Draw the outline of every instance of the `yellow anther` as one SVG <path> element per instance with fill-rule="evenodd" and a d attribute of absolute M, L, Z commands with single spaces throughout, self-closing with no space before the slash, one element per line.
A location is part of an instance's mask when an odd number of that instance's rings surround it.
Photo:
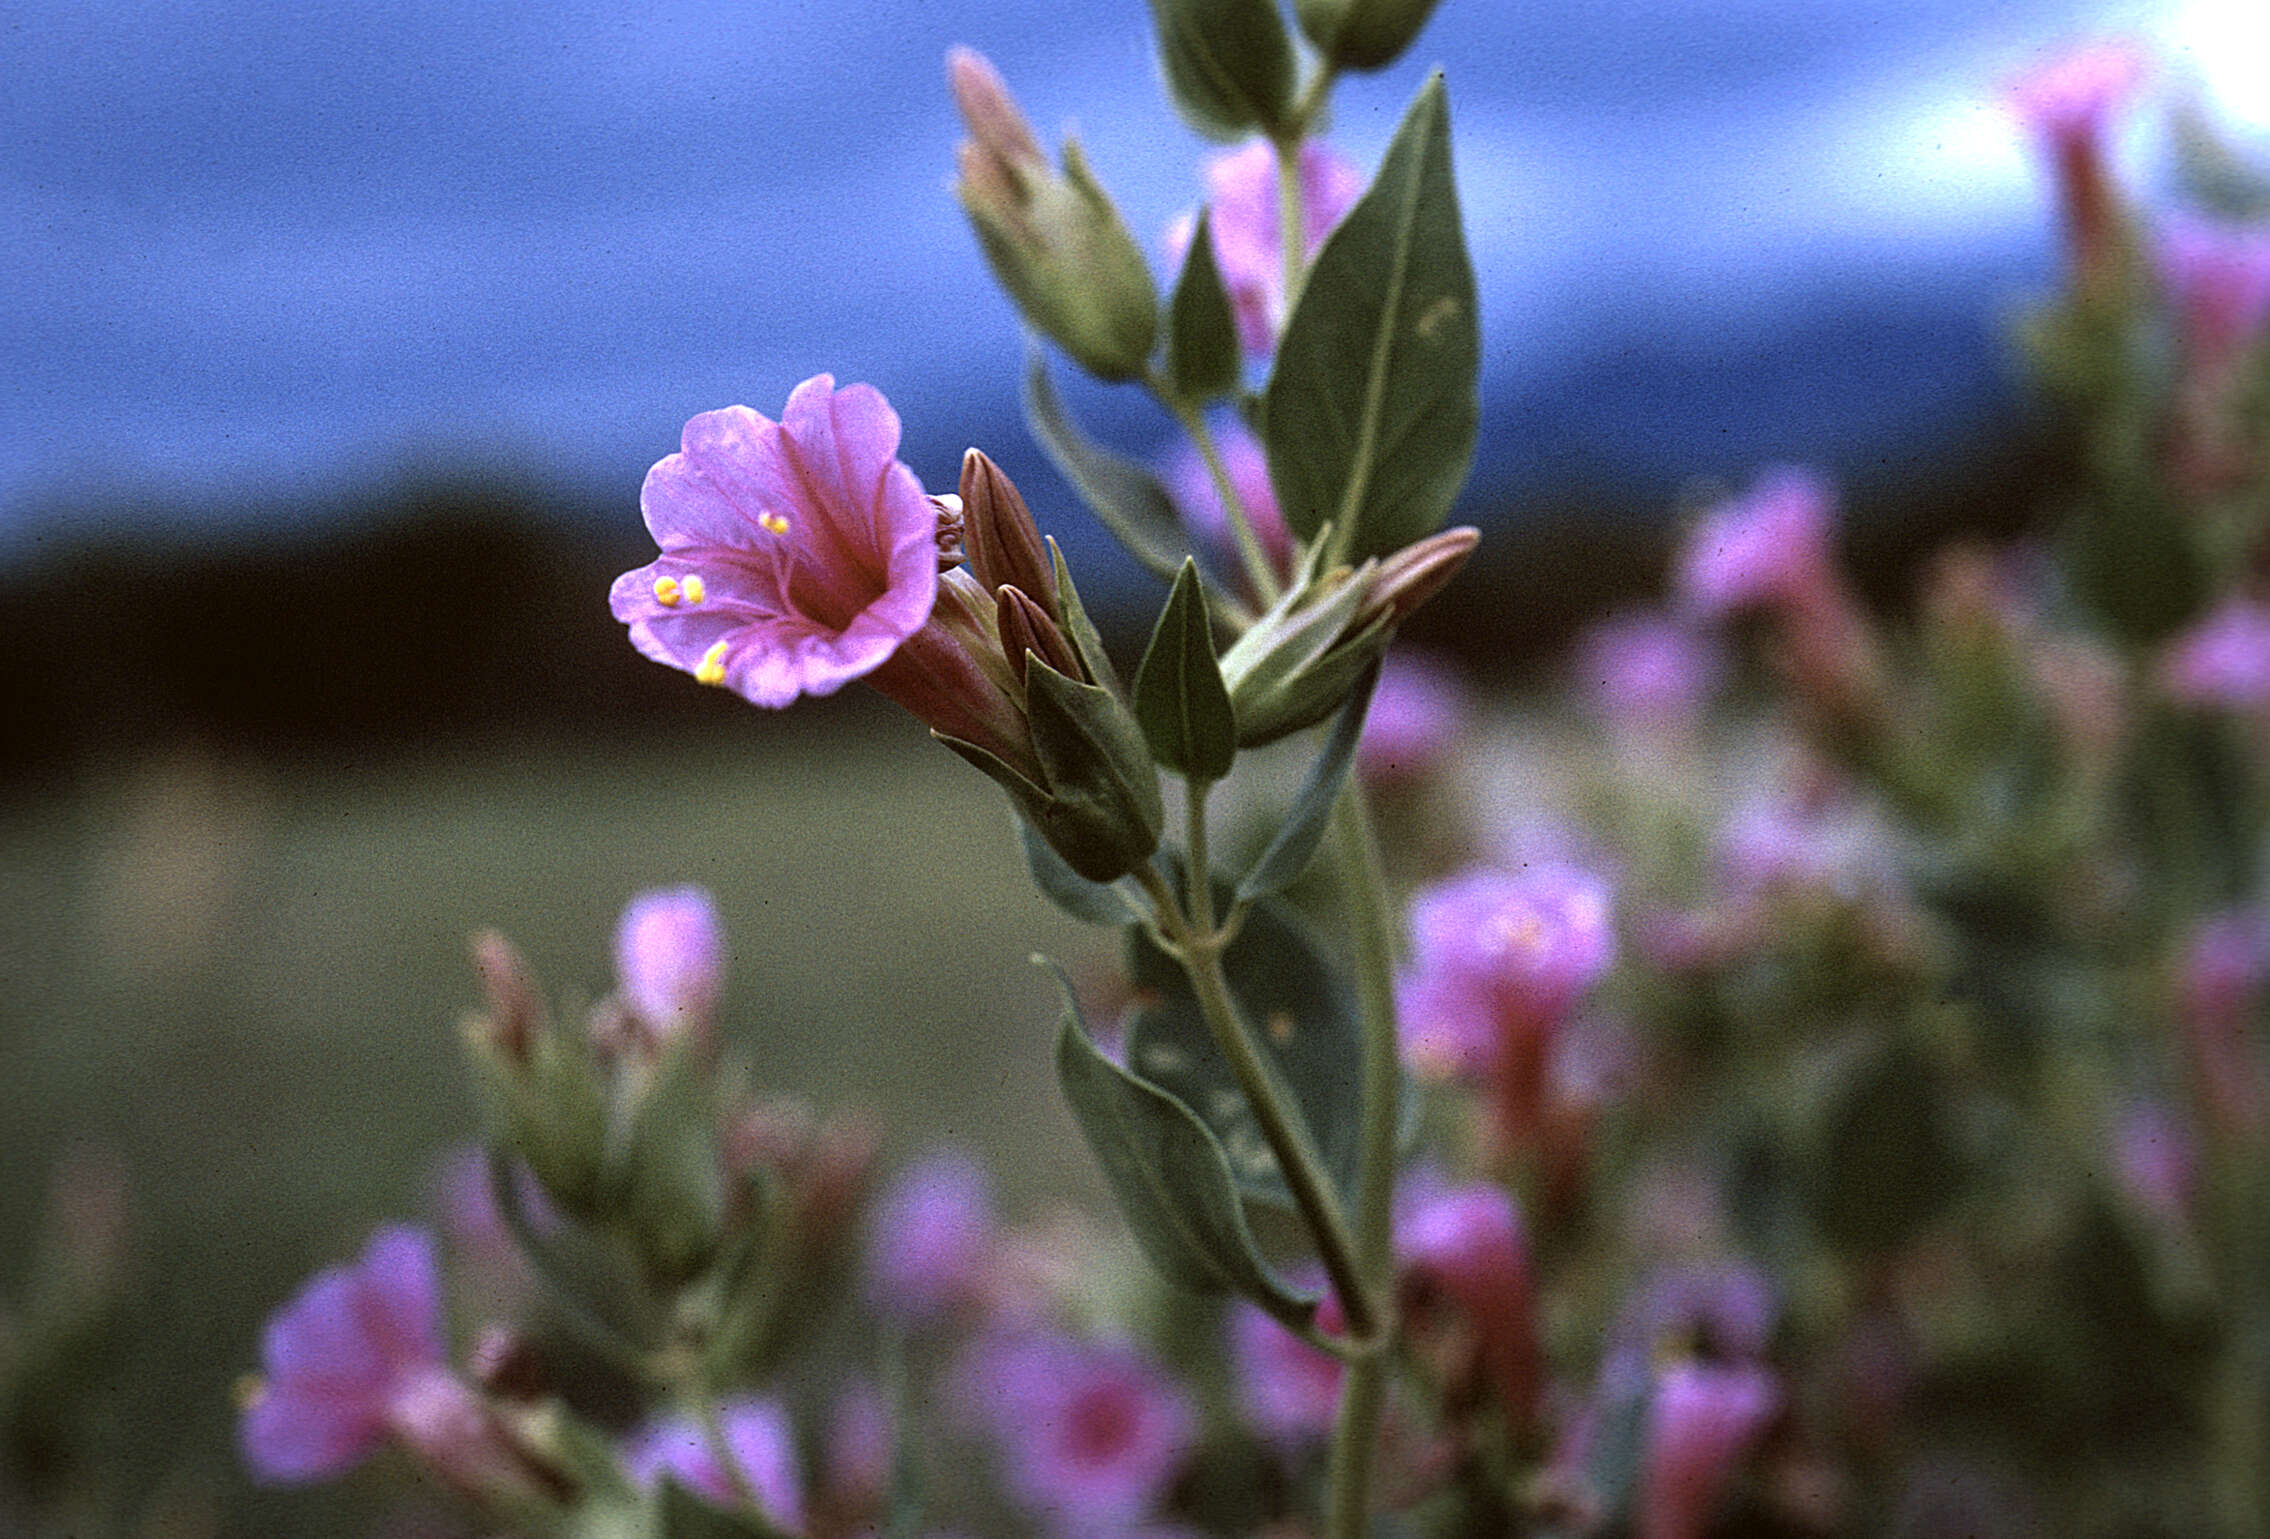
<path fill-rule="evenodd" d="M 670 576 L 657 577 L 653 585 L 653 593 L 656 600 L 665 607 L 676 607 L 685 595 L 683 587 L 678 579 Z"/>
<path fill-rule="evenodd" d="M 730 643 L 721 639 L 708 649 L 694 671 L 694 676 L 698 682 L 711 686 L 722 685 L 725 679 L 724 661 Z"/>
<path fill-rule="evenodd" d="M 706 597 L 706 585 L 704 580 L 699 574 L 688 574 L 681 585 L 684 599 L 688 604 L 700 605 Z"/>
<path fill-rule="evenodd" d="M 268 1384 L 264 1377 L 256 1373 L 245 1373 L 233 1383 L 231 1396 L 234 1407 L 241 1413 L 251 1411 L 264 1401 L 268 1393 Z"/>
<path fill-rule="evenodd" d="M 791 526 L 790 521 L 783 515 L 770 510 L 765 510 L 759 514 L 757 520 L 761 527 L 777 536 L 787 535 Z"/>

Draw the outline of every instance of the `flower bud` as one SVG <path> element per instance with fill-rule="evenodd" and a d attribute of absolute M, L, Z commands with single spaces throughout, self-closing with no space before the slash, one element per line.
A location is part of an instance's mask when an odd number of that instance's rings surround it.
<path fill-rule="evenodd" d="M 643 891 L 622 911 L 615 938 L 617 974 L 623 1002 L 656 1043 L 688 1033 L 707 1036 L 723 984 L 728 947 L 714 899 L 698 886 Z"/>
<path fill-rule="evenodd" d="M 1139 727 L 1126 705 L 1110 690 L 1068 676 L 1043 662 L 1027 666 L 1027 691 L 1033 742 L 1046 776 L 1044 801 L 1026 808 L 1051 845 L 1079 875 L 1106 883 L 1128 873 L 1155 852 L 1165 822 L 1157 769 Z"/>
<path fill-rule="evenodd" d="M 472 943 L 473 958 L 488 1003 L 485 1028 L 500 1051 L 515 1059 L 525 1060 L 531 1041 L 545 1029 L 545 1016 L 541 996 L 520 953 L 501 933 L 491 930 L 475 934 Z"/>
<path fill-rule="evenodd" d="M 969 568 L 988 592 L 1010 585 L 1032 597 L 1054 618 L 1057 611 L 1057 592 L 1049 554 L 1025 501 L 1007 475 L 983 452 L 973 447 L 964 453 L 960 481 L 963 543 Z"/>
<path fill-rule="evenodd" d="M 1306 572 L 1219 660 L 1236 716 L 1240 747 L 1260 746 L 1321 721 L 1340 707 L 1367 667 L 1383 652 L 1396 624 L 1442 589 L 1480 540 L 1476 529 L 1461 527 L 1442 532 L 1354 569 L 1321 570 L 1321 556 L 1313 554 Z M 1320 537 L 1313 548 L 1320 553 L 1328 542 Z"/>
<path fill-rule="evenodd" d="M 1076 678 L 1082 673 L 1080 662 L 1063 633 L 1038 602 L 1019 587 L 1005 585 L 997 590 L 996 622 L 1003 650 L 1021 681 L 1025 676 L 1027 655 L 1035 656 L 1058 672 Z"/>
<path fill-rule="evenodd" d="M 1392 62 L 1409 46 L 1429 18 L 1437 0 L 1296 0 L 1296 13 L 1303 32 L 1328 60 L 1340 68 L 1362 71 L 1377 70 Z"/>
<path fill-rule="evenodd" d="M 1062 175 L 1050 168 L 1028 124 L 990 63 L 971 49 L 955 48 L 947 62 L 953 94 L 972 138 L 960 147 L 957 193 L 996 275 L 1031 325 L 1053 339 L 1086 370 L 1107 381 L 1139 378 L 1148 364 L 1157 331 L 1157 295 L 1143 255 L 1073 142 L 1065 144 Z"/>

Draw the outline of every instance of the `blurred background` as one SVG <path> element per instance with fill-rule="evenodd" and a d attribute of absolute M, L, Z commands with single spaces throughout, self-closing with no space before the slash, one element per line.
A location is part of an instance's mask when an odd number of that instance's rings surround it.
<path fill-rule="evenodd" d="M 602 990 L 613 914 L 639 886 L 697 880 L 716 890 L 736 942 L 730 1018 L 768 1081 L 828 1105 L 864 1099 L 894 1118 L 900 1151 L 939 1136 L 966 1140 L 1030 1195 L 1083 1179 L 1043 1059 L 1049 993 L 1025 953 L 1092 949 L 1028 893 L 998 796 L 899 717 L 857 698 L 770 717 L 635 659 L 604 607 L 606 580 L 647 555 L 636 488 L 691 413 L 739 400 L 769 412 L 819 370 L 880 385 L 906 419 L 906 459 L 937 487 L 974 442 L 1009 468 L 1122 627 L 1154 596 L 1077 516 L 1019 420 L 1022 340 L 947 190 L 956 137 L 940 59 L 958 41 L 988 50 L 1044 131 L 1071 124 L 1136 231 L 1151 242 L 1198 194 L 1201 141 L 1166 121 L 1136 0 L 696 0 L 648 5 L 0 0 L 0 1162 L 0 1297 L 67 1150 L 119 1175 L 130 1211 L 131 1320 L 97 1398 L 104 1447 L 152 1533 L 209 1533 L 242 1505 L 227 1400 L 268 1309 L 382 1218 L 425 1211 L 438 1151 L 474 1132 L 451 1030 L 474 994 L 463 939 L 484 924 L 514 935 L 554 990 Z M 1425 68 L 1449 66 L 1461 187 L 1485 305 L 1484 438 L 1467 512 L 1492 537 L 1424 636 L 1503 680 L 1603 605 L 1655 581 L 1667 520 L 1699 488 L 1800 459 L 1846 486 L 1862 553 L 1895 574 L 1901 552 L 1956 523 L 2009 527 L 2039 500 L 2048 463 L 2004 344 L 2013 314 L 2054 269 L 2047 195 L 1997 100 L 2005 80 L 2077 35 L 2132 32 L 2154 45 L 2170 91 L 2239 136 L 2270 135 L 2270 24 L 2257 0 L 1855 0 L 1830 8 L 1777 0 L 1447 0 L 1405 66 L 1345 85 L 1333 137 L 1368 168 Z M 1065 382 L 1090 429 L 1135 455 L 1165 454 L 1168 424 L 1131 395 Z M 322 1496 L 270 1499 L 261 1522 L 321 1526 Z M 2121 148 L 2147 184 L 2166 151 L 2148 132 Z"/>

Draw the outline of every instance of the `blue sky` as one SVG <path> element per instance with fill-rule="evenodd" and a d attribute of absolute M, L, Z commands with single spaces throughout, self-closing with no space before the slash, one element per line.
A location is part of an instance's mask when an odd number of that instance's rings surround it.
<path fill-rule="evenodd" d="M 1045 132 L 1075 124 L 1094 164 L 1147 240 L 1195 198 L 1201 142 L 1165 116 L 1140 0 L 660 0 L 656 3 L 0 0 L 0 549 L 56 538 L 103 510 L 194 528 L 288 496 L 325 497 L 424 467 L 521 475 L 581 497 L 624 497 L 693 412 L 739 400 L 773 412 L 797 379 L 822 370 L 879 384 L 900 406 L 916 471 L 943 482 L 964 443 L 982 441 L 1009 465 L 1037 458 L 1015 421 L 1020 338 L 946 190 L 957 129 L 941 81 L 945 47 L 967 41 L 992 55 Z M 1405 64 L 1343 90 L 1335 138 L 1369 164 L 1426 66 L 1449 68 L 1462 187 L 1485 301 L 1485 465 L 1514 487 L 1604 471 L 1645 489 L 1791 457 L 1850 463 L 1950 430 L 2007 392 L 1997 333 L 2050 266 L 2042 193 L 1993 101 L 2001 80 L 2059 40 L 2112 27 L 2154 35 L 2244 118 L 2260 82 L 2215 74 L 2250 0 L 2111 5 L 2073 0 L 1658 0 L 1446 0 Z M 1130 448 L 1159 444 L 1163 425 L 1124 396 L 1079 389 L 1076 404 Z"/>

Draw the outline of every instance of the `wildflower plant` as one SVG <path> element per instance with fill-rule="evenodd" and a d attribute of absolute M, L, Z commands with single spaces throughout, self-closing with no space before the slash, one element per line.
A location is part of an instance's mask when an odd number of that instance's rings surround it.
<path fill-rule="evenodd" d="M 2065 200 L 2071 284 L 2026 332 L 2042 376 L 2069 408 L 2082 471 L 2049 549 L 1948 552 L 1897 624 L 1862 605 L 1843 565 L 1838 491 L 1814 471 L 1770 468 L 1690 524 L 1661 611 L 1620 613 L 1575 648 L 1574 693 L 1597 729 L 1557 829 L 1503 828 L 1448 679 L 1388 652 L 1400 624 L 1456 575 L 1480 536 L 1446 525 L 1476 447 L 1479 326 L 1452 165 L 1447 83 L 1430 76 L 1368 179 L 1319 139 L 1336 80 L 1395 60 L 1422 30 L 1432 0 L 1151 1 L 1163 76 L 1182 117 L 1225 149 L 1200 174 L 1212 201 L 1168 234 L 1165 288 L 1077 144 L 1051 157 L 981 55 L 953 53 L 961 203 L 1002 288 L 1039 339 L 1025 372 L 1033 437 L 1166 591 L 1131 670 L 1108 651 L 1064 557 L 1000 462 L 972 448 L 951 491 L 924 488 L 879 391 L 814 375 L 779 409 L 704 412 L 644 485 L 656 560 L 617 579 L 611 605 L 644 655 L 768 709 L 865 681 L 1005 792 L 1037 890 L 1119 941 L 1125 1007 L 1099 1025 L 1063 967 L 1053 1065 L 1118 1214 L 1012 1220 L 966 1154 L 937 1150 L 875 1195 L 877 1131 L 758 1091 L 720 1022 L 726 926 L 698 888 L 640 894 L 621 919 L 613 994 L 560 1011 L 501 935 L 474 942 L 484 1002 L 462 1033 L 488 1121 L 452 1246 L 508 1311 L 453 1348 L 436 1240 L 396 1225 L 278 1311 L 243 1401 L 243 1455 L 264 1481 L 326 1479 L 388 1444 L 514 1532 L 594 1538 L 856 1533 L 1617 1535 L 2270 1532 L 2270 1093 L 2258 1037 L 2270 966 L 2261 855 L 2270 644 L 2261 594 L 2270 367 L 2259 237 L 2172 220 L 2157 263 L 2105 157 L 2106 122 L 2140 89 L 2141 56 L 2109 44 L 2060 60 L 2010 94 Z M 1163 476 L 1093 439 L 1057 394 L 1053 351 L 1096 378 L 1150 394 L 1187 432 L 1184 463 Z M 1374 829 L 1417 808 L 1449 826 L 1384 848 Z"/>

